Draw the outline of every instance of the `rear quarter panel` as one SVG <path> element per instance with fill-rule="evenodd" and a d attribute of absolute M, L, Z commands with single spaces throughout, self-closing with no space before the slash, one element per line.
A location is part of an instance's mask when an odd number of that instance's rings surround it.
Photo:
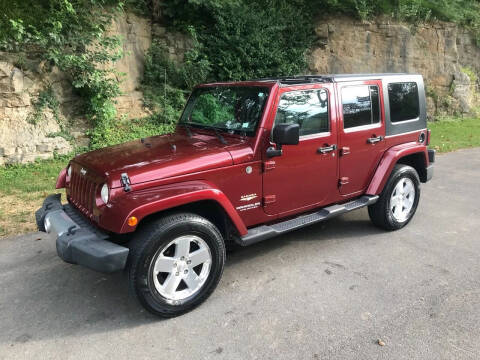
<path fill-rule="evenodd" d="M 417 142 L 407 142 L 392 147 L 387 150 L 382 158 L 369 186 L 366 191 L 366 195 L 377 195 L 381 193 L 394 167 L 401 158 L 416 153 L 421 153 L 425 159 L 425 166 L 429 165 L 427 145 L 421 144 Z"/>

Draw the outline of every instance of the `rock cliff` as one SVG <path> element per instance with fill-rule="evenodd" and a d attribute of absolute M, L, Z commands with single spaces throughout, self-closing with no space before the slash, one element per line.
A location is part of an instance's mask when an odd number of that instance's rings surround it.
<path fill-rule="evenodd" d="M 454 24 L 439 22 L 414 26 L 392 22 L 389 18 L 381 18 L 371 22 L 361 22 L 347 18 L 319 19 L 316 28 L 317 42 L 309 54 L 310 72 L 315 73 L 353 73 L 398 72 L 419 73 L 423 75 L 427 86 L 429 115 L 457 112 L 468 113 L 475 104 L 475 95 L 479 86 L 469 77 L 469 73 L 480 73 L 480 50 L 470 33 Z"/>

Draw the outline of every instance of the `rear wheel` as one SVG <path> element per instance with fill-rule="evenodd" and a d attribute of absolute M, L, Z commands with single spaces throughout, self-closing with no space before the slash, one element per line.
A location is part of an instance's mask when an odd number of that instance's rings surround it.
<path fill-rule="evenodd" d="M 394 168 L 391 175 L 380 196 L 379 200 L 368 208 L 370 218 L 374 224 L 384 229 L 391 230 L 396 230 L 402 228 L 411 220 L 415 213 L 417 208 L 420 196 L 420 183 L 418 175 L 415 169 L 407 165 L 397 164 Z"/>
<path fill-rule="evenodd" d="M 128 269 L 130 286 L 139 301 L 148 311 L 163 317 L 173 317 L 184 313 L 199 305 L 213 292 L 221 277 L 223 270 L 225 258 L 225 246 L 221 235 L 217 228 L 209 221 L 195 214 L 182 213 L 170 215 L 145 226 L 131 242 Z"/>

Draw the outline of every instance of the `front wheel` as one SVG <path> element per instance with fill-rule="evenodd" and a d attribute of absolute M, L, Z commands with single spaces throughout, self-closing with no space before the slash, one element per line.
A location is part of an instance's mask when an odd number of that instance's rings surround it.
<path fill-rule="evenodd" d="M 142 229 L 131 242 L 128 269 L 130 286 L 139 301 L 148 311 L 163 317 L 170 317 L 177 316 L 191 310 L 207 299 L 214 290 L 220 279 L 223 271 L 225 259 L 225 248 L 222 236 L 216 227 L 206 219 L 194 214 L 186 213 L 180 213 L 168 216 L 147 225 Z"/>
<path fill-rule="evenodd" d="M 420 196 L 420 184 L 419 177 L 415 169 L 407 165 L 397 164 L 394 168 L 390 177 L 382 192 L 378 201 L 374 204 L 368 207 L 369 216 L 373 223 L 377 226 L 387 230 L 396 230 L 402 228 L 411 220 L 415 213 L 417 208 Z"/>

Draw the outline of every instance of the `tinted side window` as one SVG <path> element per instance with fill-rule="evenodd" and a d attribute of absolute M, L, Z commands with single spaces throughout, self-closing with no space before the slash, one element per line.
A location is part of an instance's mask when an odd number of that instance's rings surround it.
<path fill-rule="evenodd" d="M 343 111 L 344 129 L 360 126 L 374 124 L 380 122 L 380 109 L 379 90 L 377 86 L 367 85 L 360 85 L 358 86 L 347 86 L 342 89 L 342 99 Z"/>
<path fill-rule="evenodd" d="M 388 85 L 388 89 L 390 109 L 390 116 L 391 122 L 397 122 L 415 119 L 419 117 L 419 103 L 418 88 L 416 82 L 406 82 L 404 83 L 391 83 Z"/>
<path fill-rule="evenodd" d="M 328 92 L 324 89 L 316 90 L 292 91 L 283 94 L 280 99 L 275 120 L 275 124 L 286 123 L 298 123 L 300 127 L 300 136 L 325 132 L 329 131 L 328 98 Z"/>

